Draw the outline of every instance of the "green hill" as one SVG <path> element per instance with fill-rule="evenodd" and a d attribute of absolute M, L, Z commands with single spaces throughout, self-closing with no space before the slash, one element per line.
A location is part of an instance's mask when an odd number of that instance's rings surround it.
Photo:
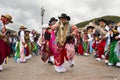
<path fill-rule="evenodd" d="M 75 25 L 79 28 L 85 27 L 84 26 L 89 24 L 89 22 L 93 22 L 93 21 L 97 24 L 98 24 L 98 20 L 101 19 L 105 19 L 106 21 L 110 20 L 115 22 L 116 23 L 120 22 L 120 17 L 118 16 L 114 16 L 108 15 L 110 16 L 105 16 L 97 18 L 92 19 L 88 21 L 81 22 Z"/>

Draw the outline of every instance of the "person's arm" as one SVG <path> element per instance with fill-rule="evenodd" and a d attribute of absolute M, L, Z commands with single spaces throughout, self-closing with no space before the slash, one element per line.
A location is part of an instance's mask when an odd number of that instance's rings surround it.
<path fill-rule="evenodd" d="M 53 25 L 52 24 L 51 29 L 55 29 L 59 28 L 59 23 L 57 23 Z"/>
<path fill-rule="evenodd" d="M 73 31 L 72 31 L 71 35 L 76 35 L 78 31 L 78 30 L 77 26 L 73 25 L 72 28 Z"/>

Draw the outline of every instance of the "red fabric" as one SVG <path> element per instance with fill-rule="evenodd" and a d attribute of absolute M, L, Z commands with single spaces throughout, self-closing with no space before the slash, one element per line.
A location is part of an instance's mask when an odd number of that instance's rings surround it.
<path fill-rule="evenodd" d="M 78 47 L 78 54 L 79 54 L 83 55 L 84 51 L 82 44 L 79 44 Z"/>
<path fill-rule="evenodd" d="M 10 55 L 11 49 L 9 45 L 7 43 L 0 39 L 0 46 L 1 44 L 0 49 L 0 65 L 3 63 L 4 59 L 5 58 Z"/>
<path fill-rule="evenodd" d="M 51 48 L 50 43 L 50 41 L 46 40 L 45 39 L 46 48 L 48 45 L 49 51 L 50 49 L 49 54 L 51 56 L 55 55 L 54 54 L 51 49 L 50 46 Z"/>
<path fill-rule="evenodd" d="M 29 56 L 29 47 L 28 46 L 24 49 L 26 49 L 26 56 Z"/>
<path fill-rule="evenodd" d="M 92 48 L 96 50 L 97 45 L 96 42 L 97 41 L 94 41 L 92 47 Z"/>
<path fill-rule="evenodd" d="M 67 61 L 68 60 L 66 51 L 65 46 L 58 46 L 57 52 L 54 56 L 55 65 L 58 66 L 62 65 L 64 62 L 64 57 Z"/>
<path fill-rule="evenodd" d="M 102 58 L 102 56 L 104 53 L 104 49 L 106 44 L 106 40 L 102 40 L 102 41 L 98 43 L 98 46 L 95 41 L 94 44 L 93 42 L 92 48 L 96 50 L 97 50 L 97 52 L 98 58 Z"/>
<path fill-rule="evenodd" d="M 51 50 L 49 46 L 49 40 L 48 42 L 48 46 L 46 42 L 43 46 L 43 49 L 41 51 L 41 58 L 43 62 L 46 62 L 51 55 L 53 55 Z"/>
<path fill-rule="evenodd" d="M 109 60 L 109 55 L 105 56 L 105 59 L 108 60 Z"/>
<path fill-rule="evenodd" d="M 98 58 L 102 58 L 102 56 L 104 53 L 104 49 L 106 44 L 106 40 L 102 40 L 98 45 L 97 47 L 98 53 Z"/>
<path fill-rule="evenodd" d="M 88 40 L 88 37 L 86 32 L 83 37 L 85 39 L 83 40 Z"/>

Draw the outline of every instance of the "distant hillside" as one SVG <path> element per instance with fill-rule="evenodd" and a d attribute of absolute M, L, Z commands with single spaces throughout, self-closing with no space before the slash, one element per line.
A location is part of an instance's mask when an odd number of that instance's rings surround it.
<path fill-rule="evenodd" d="M 96 23 L 97 24 L 98 24 L 98 20 L 101 19 L 105 19 L 106 21 L 111 20 L 115 22 L 116 23 L 118 23 L 120 21 L 120 17 L 118 16 L 102 16 L 104 17 L 95 18 L 88 21 L 81 22 L 75 25 L 79 28 L 85 27 L 84 26 L 89 24 L 90 21 L 91 23 L 91 21 Z"/>
<path fill-rule="evenodd" d="M 16 33 L 16 31 L 11 29 L 8 29 L 7 27 L 7 31 L 10 31 L 12 33 Z"/>

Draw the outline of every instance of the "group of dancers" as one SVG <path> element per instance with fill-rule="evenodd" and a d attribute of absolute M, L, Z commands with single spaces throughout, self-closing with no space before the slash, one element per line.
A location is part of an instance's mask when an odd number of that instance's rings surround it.
<path fill-rule="evenodd" d="M 18 39 L 15 44 L 14 48 L 15 52 L 14 58 L 15 62 L 25 63 L 32 57 L 33 53 L 37 55 L 40 55 L 40 57 L 43 62 L 47 62 L 55 67 L 55 71 L 60 72 L 66 72 L 66 68 L 64 67 L 64 63 L 67 62 L 69 67 L 74 67 L 74 58 L 75 54 L 78 55 L 86 55 L 84 56 L 94 55 L 97 61 L 101 61 L 101 60 L 105 59 L 105 63 L 109 66 L 115 66 L 120 67 L 120 40 L 119 42 L 120 36 L 120 23 L 115 24 L 114 21 L 109 20 L 107 21 L 104 19 L 99 19 L 98 22 L 99 24 L 92 23 L 92 22 L 85 26 L 85 28 L 83 31 L 79 31 L 79 29 L 75 25 L 70 23 L 71 18 L 67 14 L 63 13 L 57 19 L 54 17 L 53 17 L 49 20 L 48 25 L 46 28 L 42 28 L 42 32 L 37 41 L 34 40 L 36 36 L 36 34 L 34 30 L 32 31 L 27 30 L 27 28 L 23 26 L 20 26 L 19 29 L 18 35 Z M 7 14 L 8 15 L 2 15 L 0 21 L 1 30 L 0 39 L 0 44 L 3 46 L 0 46 L 0 71 L 2 71 L 3 70 L 2 63 L 5 62 L 7 63 L 7 59 L 10 54 L 10 46 L 7 44 L 6 27 L 9 23 L 13 23 L 12 18 L 11 16 Z"/>

